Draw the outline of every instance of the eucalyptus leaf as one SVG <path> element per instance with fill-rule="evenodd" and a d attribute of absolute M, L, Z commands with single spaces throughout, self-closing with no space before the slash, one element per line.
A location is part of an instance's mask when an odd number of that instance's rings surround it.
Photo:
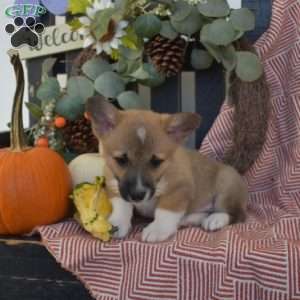
<path fill-rule="evenodd" d="M 149 74 L 149 78 L 145 80 L 140 80 L 140 83 L 150 87 L 156 87 L 162 84 L 165 80 L 165 76 L 157 71 L 153 64 L 149 63 L 144 63 L 143 66 L 144 70 Z"/>
<path fill-rule="evenodd" d="M 193 49 L 191 55 L 191 64 L 193 67 L 194 68 L 198 70 L 208 69 L 212 64 L 214 60 L 212 56 L 206 51 L 201 49 Z"/>
<path fill-rule="evenodd" d="M 129 60 L 122 57 L 121 57 L 116 65 L 116 66 L 115 70 L 124 77 L 124 76 L 128 76 L 138 70 L 142 64 L 142 62 L 139 58 L 139 60 Z"/>
<path fill-rule="evenodd" d="M 135 78 L 139 80 L 144 80 L 149 79 L 150 76 L 148 72 L 144 69 L 143 65 L 142 64 L 136 71 L 130 74 L 130 76 Z"/>
<path fill-rule="evenodd" d="M 235 70 L 238 77 L 242 80 L 248 82 L 252 82 L 258 79 L 262 76 L 263 72 L 263 68 L 258 56 L 253 53 L 246 51 L 238 51 L 237 54 L 237 65 Z"/>
<path fill-rule="evenodd" d="M 206 42 L 219 46 L 226 46 L 235 40 L 236 33 L 231 23 L 223 19 L 218 19 L 213 22 L 209 24 L 204 25 L 201 31 L 201 33 L 200 38 L 202 42 Z"/>
<path fill-rule="evenodd" d="M 127 59 L 131 60 L 135 60 L 142 57 L 143 53 L 142 49 L 132 49 L 122 46 L 120 46 L 119 49 L 121 55 Z"/>
<path fill-rule="evenodd" d="M 222 51 L 220 47 L 218 46 L 216 46 L 206 42 L 202 42 L 202 43 L 208 51 L 215 59 L 219 64 L 222 60 Z"/>
<path fill-rule="evenodd" d="M 244 31 L 236 31 L 236 35 L 234 41 L 235 39 L 235 41 L 240 39 L 245 33 Z"/>
<path fill-rule="evenodd" d="M 222 63 L 224 67 L 225 67 L 227 71 L 232 71 L 236 66 L 237 62 L 237 58 L 235 48 L 231 45 L 222 48 Z"/>
<path fill-rule="evenodd" d="M 171 23 L 175 30 L 180 33 L 190 36 L 200 30 L 200 29 L 203 24 L 203 19 L 199 13 L 195 8 L 188 17 L 181 21 L 176 21 L 172 15 L 171 18 Z"/>
<path fill-rule="evenodd" d="M 163 20 L 162 25 L 160 32 L 160 35 L 171 40 L 175 39 L 178 35 L 177 31 L 173 28 L 170 22 L 171 21 L 164 21 Z"/>
<path fill-rule="evenodd" d="M 48 74 L 53 68 L 54 65 L 57 60 L 57 58 L 50 57 L 46 59 L 45 59 L 43 63 L 42 64 L 42 73 L 47 79 Z"/>
<path fill-rule="evenodd" d="M 101 94 L 105 97 L 110 98 L 115 98 L 121 93 L 125 90 L 125 84 L 121 77 L 117 74 L 114 72 L 105 72 L 96 79 L 95 84 L 95 89 Z"/>
<path fill-rule="evenodd" d="M 67 91 L 68 95 L 75 97 L 77 96 L 81 98 L 84 104 L 86 100 L 94 95 L 94 86 L 92 82 L 88 79 L 86 77 L 80 76 L 75 76 L 77 77 L 72 77 L 68 80 Z"/>
<path fill-rule="evenodd" d="M 162 25 L 160 20 L 156 15 L 150 14 L 144 14 L 146 15 L 142 15 L 138 16 L 136 20 L 134 21 L 133 26 L 135 30 L 138 35 L 144 38 L 151 38 L 160 32 L 161 28 Z"/>
<path fill-rule="evenodd" d="M 241 9 L 236 9 L 231 12 L 230 17 L 230 21 L 235 29 L 239 31 L 250 31 L 254 29 L 255 27 L 255 16 L 251 10 L 247 8 L 239 8 Z"/>
<path fill-rule="evenodd" d="M 113 65 L 113 71 L 115 71 L 120 74 L 125 73 L 127 69 L 127 64 L 126 60 L 125 60 L 121 58 Z"/>
<path fill-rule="evenodd" d="M 172 8 L 172 17 L 174 21 L 179 22 L 180 22 L 187 18 L 191 13 L 193 8 L 192 5 L 191 5 L 184 1 L 180 0 L 176 2 L 175 2 L 173 7 Z"/>
<path fill-rule="evenodd" d="M 207 17 L 223 17 L 228 16 L 230 12 L 230 8 L 226 0 L 209 0 L 207 1 L 202 1 L 198 3 L 198 9 L 201 14 Z"/>
<path fill-rule="evenodd" d="M 109 24 L 114 13 L 115 13 L 115 9 L 113 8 L 108 8 L 106 9 L 97 11 L 95 15 L 95 17 L 91 25 L 91 29 L 97 40 L 101 39 L 101 37 L 107 33 Z"/>
<path fill-rule="evenodd" d="M 58 99 L 60 95 L 60 88 L 59 83 L 57 79 L 53 77 L 48 77 L 39 87 L 36 95 L 41 101 L 45 102 L 49 101 L 53 99 Z"/>
<path fill-rule="evenodd" d="M 112 71 L 112 66 L 105 60 L 99 57 L 97 57 L 87 61 L 82 67 L 82 70 L 85 75 L 91 79 L 94 80 L 99 76 L 105 72 L 110 71 Z"/>
<path fill-rule="evenodd" d="M 121 39 L 123 47 L 124 46 L 128 48 L 137 50 L 137 49 L 142 47 L 143 41 L 137 35 L 134 29 L 134 28 L 129 26 L 129 27 L 126 28 L 126 35 L 124 35 Z"/>
<path fill-rule="evenodd" d="M 125 109 L 145 109 L 146 107 L 145 103 L 143 100 L 136 92 L 132 91 L 126 91 L 122 93 L 117 97 L 118 102 L 122 108 L 123 107 Z"/>
<path fill-rule="evenodd" d="M 27 106 L 25 107 L 27 107 L 31 114 L 34 118 L 39 119 L 43 116 L 43 112 L 41 108 L 41 107 L 36 104 L 32 102 L 28 102 L 24 104 Z"/>
<path fill-rule="evenodd" d="M 56 112 L 57 114 L 66 118 L 71 121 L 77 119 L 80 115 L 84 113 L 84 105 L 81 98 L 77 96 L 73 96 L 67 95 L 61 99 L 57 101 L 56 106 Z"/>

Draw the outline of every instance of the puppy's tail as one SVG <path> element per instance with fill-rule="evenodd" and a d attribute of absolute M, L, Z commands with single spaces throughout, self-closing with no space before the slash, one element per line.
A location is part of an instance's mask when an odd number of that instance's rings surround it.
<path fill-rule="evenodd" d="M 233 126 L 233 143 L 232 147 L 225 155 L 224 161 L 238 170 L 239 173 L 243 174 L 251 167 L 261 152 L 265 139 L 268 126 L 268 121 L 270 114 L 270 99 L 268 86 L 266 80 L 265 75 L 253 82 L 243 82 L 234 74 L 232 74 L 230 79 L 229 100 L 234 107 Z M 242 40 L 238 42 L 238 50 L 255 52 L 255 48 L 246 42 L 246 41 Z"/>

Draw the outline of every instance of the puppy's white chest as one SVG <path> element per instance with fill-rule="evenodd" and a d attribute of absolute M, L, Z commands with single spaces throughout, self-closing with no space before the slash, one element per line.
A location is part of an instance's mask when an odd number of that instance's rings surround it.
<path fill-rule="evenodd" d="M 133 204 L 136 209 L 138 212 L 140 214 L 145 217 L 149 217 L 150 218 L 154 217 L 154 213 L 156 205 L 156 200 L 153 196 L 153 198 L 144 200 L 140 202 L 134 203 Z"/>

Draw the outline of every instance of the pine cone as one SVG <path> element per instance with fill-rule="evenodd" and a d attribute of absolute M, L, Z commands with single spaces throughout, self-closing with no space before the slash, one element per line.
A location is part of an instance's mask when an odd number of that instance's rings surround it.
<path fill-rule="evenodd" d="M 97 138 L 93 134 L 91 127 L 90 121 L 83 117 L 74 121 L 68 121 L 62 133 L 66 146 L 69 150 L 78 154 L 89 153 L 93 153 L 98 152 L 98 142 Z"/>
<path fill-rule="evenodd" d="M 160 35 L 156 35 L 146 46 L 146 54 L 151 58 L 152 62 L 155 66 L 158 71 L 168 77 L 174 76 L 180 72 L 183 67 L 185 55 L 186 41 L 179 37 L 173 40 L 171 40 Z"/>

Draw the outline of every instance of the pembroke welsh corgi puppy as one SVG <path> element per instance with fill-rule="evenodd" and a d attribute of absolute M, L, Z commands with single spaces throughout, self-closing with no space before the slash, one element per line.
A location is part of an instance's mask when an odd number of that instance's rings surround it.
<path fill-rule="evenodd" d="M 153 222 L 144 228 L 142 235 L 142 241 L 154 242 L 163 241 L 174 235 L 180 226 L 193 225 L 200 225 L 204 230 L 215 231 L 231 223 L 244 221 L 247 197 L 247 188 L 241 176 L 231 167 L 201 155 L 198 151 L 189 150 L 182 145 L 186 139 L 200 124 L 199 114 L 191 113 L 161 114 L 149 111 L 132 110 L 120 111 L 102 97 L 96 96 L 88 99 L 86 108 L 91 120 L 94 133 L 101 141 L 102 153 L 106 163 L 105 173 L 108 192 L 112 202 L 113 210 L 109 220 L 113 225 L 119 227 L 116 236 L 120 238 L 125 237 L 130 231 L 134 207 L 141 215 L 154 218 Z"/>

